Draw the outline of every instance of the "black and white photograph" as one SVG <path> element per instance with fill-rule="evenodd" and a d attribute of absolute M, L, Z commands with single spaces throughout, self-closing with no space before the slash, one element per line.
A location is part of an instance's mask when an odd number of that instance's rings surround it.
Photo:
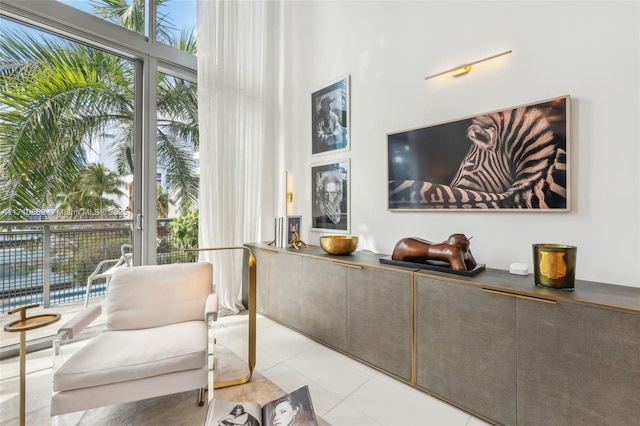
<path fill-rule="evenodd" d="M 350 146 L 349 123 L 349 77 L 347 76 L 334 83 L 328 85 L 312 93 L 311 99 L 312 119 L 312 154 L 318 154 L 348 150 Z"/>
<path fill-rule="evenodd" d="M 552 211 L 569 211 L 569 116 L 570 96 L 556 98 L 478 115 L 425 127 L 387 134 L 388 150 L 388 210 L 421 210 L 446 211 L 452 209 L 467 210 Z"/>
<path fill-rule="evenodd" d="M 318 421 L 314 410 L 309 389 L 307 385 L 271 401 L 262 406 L 256 402 L 248 401 L 237 402 L 215 398 L 213 408 L 209 410 L 205 424 L 219 426 L 318 426 Z"/>
<path fill-rule="evenodd" d="M 317 426 L 317 420 L 314 411 L 309 391 L 308 386 L 304 386 L 278 399 L 265 404 L 263 408 L 263 424 L 269 426 Z"/>
<path fill-rule="evenodd" d="M 290 215 L 286 217 L 287 246 L 292 246 L 295 240 L 300 238 L 301 228 L 301 224 L 302 216 L 294 216 Z"/>
<path fill-rule="evenodd" d="M 322 230 L 343 231 L 348 233 L 350 229 L 349 224 L 350 220 L 349 211 L 350 207 L 349 198 L 350 184 L 349 186 L 350 170 L 350 160 L 346 159 L 328 163 L 312 165 L 312 174 L 311 178 L 312 190 L 312 210 L 313 214 L 312 223 L 312 230 Z"/>

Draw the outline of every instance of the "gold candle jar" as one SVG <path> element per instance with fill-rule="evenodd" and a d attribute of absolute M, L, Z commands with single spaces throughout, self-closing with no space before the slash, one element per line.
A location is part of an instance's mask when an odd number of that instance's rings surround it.
<path fill-rule="evenodd" d="M 533 252 L 534 274 L 535 284 L 542 286 L 558 289 L 573 290 L 575 281 L 575 268 L 577 251 L 577 247 L 568 245 L 556 244 L 532 244 Z"/>

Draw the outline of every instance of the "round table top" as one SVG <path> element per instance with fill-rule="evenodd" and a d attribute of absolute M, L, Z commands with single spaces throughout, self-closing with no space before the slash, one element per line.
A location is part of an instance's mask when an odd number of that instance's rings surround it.
<path fill-rule="evenodd" d="M 60 320 L 61 315 L 56 313 L 50 314 L 43 314 L 30 317 L 23 319 L 17 320 L 5 325 L 4 330 L 8 332 L 16 332 L 30 330 L 46 326 L 54 323 Z"/>

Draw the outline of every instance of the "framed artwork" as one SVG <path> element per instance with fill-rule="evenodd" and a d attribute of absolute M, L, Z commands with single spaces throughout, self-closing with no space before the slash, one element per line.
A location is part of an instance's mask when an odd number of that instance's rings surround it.
<path fill-rule="evenodd" d="M 425 127 L 387 134 L 388 210 L 417 210 L 450 211 L 454 209 L 467 211 L 492 210 L 569 212 L 569 136 L 570 98 L 569 95 L 510 108 Z"/>
<path fill-rule="evenodd" d="M 344 151 L 350 149 L 349 116 L 349 75 L 312 93 L 311 100 L 312 126 L 312 154 L 318 154 L 332 152 Z"/>
<path fill-rule="evenodd" d="M 292 246 L 295 239 L 295 233 L 297 233 L 299 238 L 301 231 L 301 224 L 302 216 L 290 216 L 292 215 L 286 217 L 286 230 L 287 234 L 286 241 L 287 246 Z"/>
<path fill-rule="evenodd" d="M 312 230 L 321 231 L 343 232 L 348 234 L 350 226 L 350 159 L 312 165 L 311 173 L 312 195 Z"/>

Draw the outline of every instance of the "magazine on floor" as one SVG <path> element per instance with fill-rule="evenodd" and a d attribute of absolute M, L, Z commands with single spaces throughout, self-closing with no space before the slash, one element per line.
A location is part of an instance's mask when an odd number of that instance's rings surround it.
<path fill-rule="evenodd" d="M 263 406 L 255 402 L 246 401 L 242 402 L 227 401 L 215 398 L 213 402 L 213 409 L 208 412 L 206 424 L 216 426 L 318 426 L 311 399 L 308 386 L 304 386 L 288 394 L 267 403 Z"/>

